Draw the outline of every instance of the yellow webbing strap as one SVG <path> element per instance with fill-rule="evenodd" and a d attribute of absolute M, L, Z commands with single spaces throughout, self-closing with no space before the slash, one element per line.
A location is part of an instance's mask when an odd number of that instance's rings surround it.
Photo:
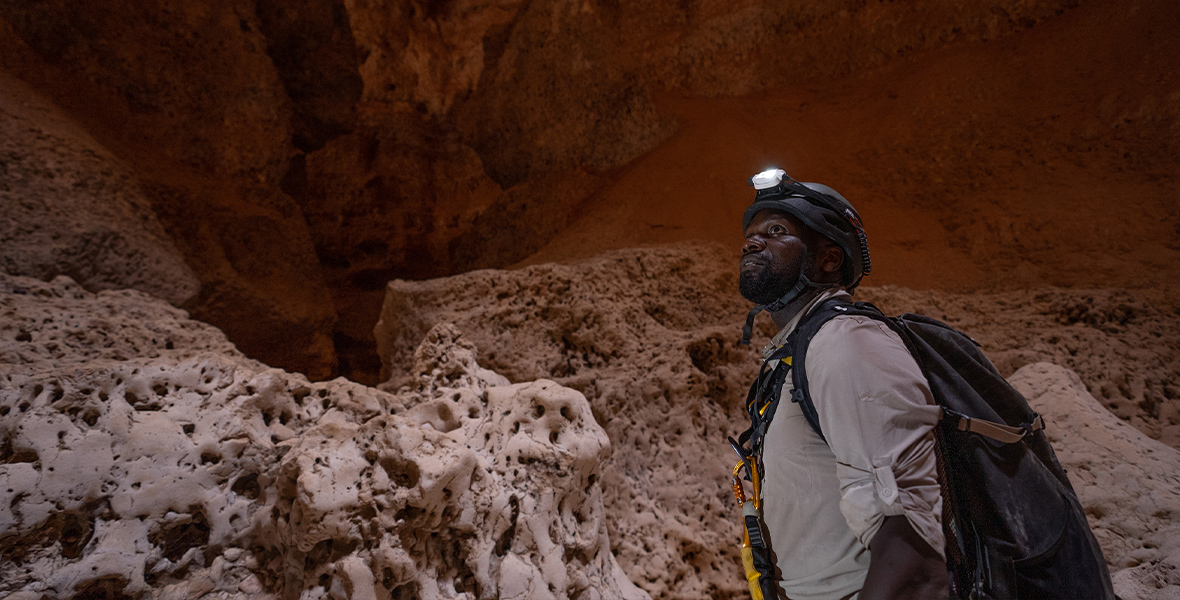
<path fill-rule="evenodd" d="M 748 545 L 748 538 L 746 544 L 742 547 L 741 552 L 742 560 L 751 594 L 752 600 L 765 600 L 761 590 L 760 579 L 761 575 L 754 566 L 753 555 L 753 549 Z"/>
<path fill-rule="evenodd" d="M 754 544 L 751 538 L 749 527 L 751 523 L 750 516 L 757 516 L 757 510 L 752 508 L 753 502 L 751 501 L 744 504 L 742 508 L 743 516 L 743 542 L 741 550 L 742 562 L 749 588 L 753 600 L 764 600 L 761 581 L 762 574 L 756 565 Z"/>
<path fill-rule="evenodd" d="M 1001 442 L 1009 444 L 1019 442 L 1029 433 L 1044 429 L 1044 419 L 1038 414 L 1028 428 L 1016 427 L 980 419 L 975 419 L 965 416 L 960 416 L 956 426 L 961 431 L 979 434 Z"/>

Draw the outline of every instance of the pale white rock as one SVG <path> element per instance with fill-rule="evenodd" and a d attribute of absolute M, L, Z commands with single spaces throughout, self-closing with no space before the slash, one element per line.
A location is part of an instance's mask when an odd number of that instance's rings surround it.
<path fill-rule="evenodd" d="M 0 514 L 0 596 L 29 595 L 45 598 L 124 594 L 148 598 L 495 598 L 503 586 L 523 586 L 547 597 L 648 598 L 625 578 L 611 551 L 599 471 L 611 448 L 582 394 L 546 380 L 515 385 L 476 364 L 474 348 L 452 325 L 433 329 L 415 355 L 418 371 L 396 395 L 341 380 L 319 383 L 245 359 L 215 329 L 191 321 L 180 311 L 136 291 L 89 293 L 65 277 L 49 282 L 0 274 L 0 357 L 11 357 L 0 365 L 0 501 L 12 509 Z"/>
<path fill-rule="evenodd" d="M 120 361 L 164 357 L 179 360 L 203 353 L 213 353 L 258 371 L 265 370 L 266 366 L 246 358 L 229 342 L 221 331 L 208 324 L 189 319 L 187 312 L 153 300 L 149 295 L 133 290 L 106 290 L 96 294 L 89 292 L 69 277 L 59 276 L 48 282 L 0 274 L 0 361 L 0 365 L 25 365 L 35 369 L 52 369 L 75 365 L 88 365 L 100 360 Z M 217 384 L 216 374 L 176 373 L 172 377 L 185 377 L 176 382 L 199 392 Z"/>
<path fill-rule="evenodd" d="M 1148 437 L 1109 412 L 1091 396 L 1078 376 L 1068 369 L 1047 363 L 1035 363 L 1017 370 L 1010 382 L 1025 395 L 1034 409 L 1046 417 L 1046 432 L 1085 509 L 1092 528 L 1110 566 L 1117 594 L 1125 600 L 1160 600 L 1180 598 L 1180 452 Z"/>
<path fill-rule="evenodd" d="M 531 597 L 573 596 L 593 586 L 609 597 L 647 598 L 618 572 L 607 538 L 597 467 L 609 451 L 609 441 L 594 421 L 582 394 L 547 381 L 488 388 L 480 395 L 453 388 L 425 389 L 406 417 L 386 415 L 358 424 L 323 424 L 305 432 L 282 459 L 275 516 L 263 522 L 263 528 L 273 531 L 278 553 L 285 557 L 287 585 L 308 589 L 326 578 L 334 583 L 323 592 L 331 596 L 372 586 L 380 597 L 403 594 L 424 598 L 465 596 L 472 598 L 513 596 L 516 590 L 533 590 Z M 382 576 L 374 582 L 347 573 L 358 573 L 357 559 Z M 347 557 L 328 563 L 321 559 L 340 555 Z M 419 556 L 436 556 L 436 561 L 420 561 Z"/>

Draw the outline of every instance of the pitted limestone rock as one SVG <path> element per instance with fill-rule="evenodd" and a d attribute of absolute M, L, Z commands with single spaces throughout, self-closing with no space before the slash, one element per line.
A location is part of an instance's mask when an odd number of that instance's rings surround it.
<path fill-rule="evenodd" d="M 221 331 L 205 323 L 189 319 L 186 312 L 161 302 L 155 302 L 146 294 L 131 290 L 111 290 L 91 294 L 67 276 L 59 276 L 48 282 L 0 274 L 0 365 L 25 365 L 35 369 L 49 369 L 90 364 L 100 360 L 121 361 L 130 359 L 167 357 L 177 361 L 205 352 L 224 356 L 256 370 L 264 370 L 266 366 L 243 357 Z"/>
<path fill-rule="evenodd" d="M 546 380 L 509 386 L 505 379 L 477 365 L 473 348 L 452 325 L 439 325 L 417 353 L 415 383 L 395 395 L 342 380 L 318 383 L 244 359 L 215 329 L 186 319 L 184 313 L 138 292 L 89 293 L 64 277 L 51 282 L 0 275 L 0 300 L 7 321 L 0 335 L 0 502 L 11 509 L 0 513 L 0 596 L 42 598 L 101 597 L 188 598 L 560 598 L 647 598 L 627 581 L 610 550 L 599 468 L 610 448 L 583 395 Z"/>
<path fill-rule="evenodd" d="M 413 390 L 420 391 L 430 388 L 464 388 L 480 393 L 487 387 L 509 385 L 508 379 L 488 369 L 481 368 L 476 361 L 476 346 L 465 338 L 457 327 L 450 323 L 442 322 L 432 327 L 414 350 L 411 371 L 415 375 L 383 383 L 378 388 L 393 392 L 399 383 L 406 385 L 406 391 Z"/>
<path fill-rule="evenodd" d="M 261 530 L 275 530 L 273 556 L 282 557 L 284 585 L 288 595 L 303 589 L 303 598 L 357 597 L 480 598 L 561 598 L 587 593 L 592 597 L 647 598 L 624 577 L 609 549 L 598 469 L 610 448 L 605 435 L 593 420 L 584 396 L 552 382 L 541 381 L 489 389 L 482 395 L 452 389 L 411 409 L 409 417 L 383 416 L 360 425 L 331 423 L 313 428 L 292 444 L 281 465 L 276 508 Z"/>
<path fill-rule="evenodd" d="M 220 355 L 204 354 L 177 363 L 166 359 L 140 360 L 40 371 L 9 367 L 0 370 L 0 434 L 6 464 L 0 465 L 0 501 L 12 508 L 0 517 L 0 569 L 6 591 L 33 590 L 51 597 L 71 597 L 104 580 L 118 580 L 121 593 L 138 594 L 191 584 L 193 573 L 225 572 L 226 552 L 249 553 L 256 514 L 274 503 L 274 466 L 284 452 L 281 443 L 312 424 L 358 422 L 386 412 L 397 403 L 386 394 L 346 382 L 311 384 L 301 377 L 274 370 L 258 372 Z M 249 570 L 212 577 L 218 589 L 235 586 L 250 575 Z"/>

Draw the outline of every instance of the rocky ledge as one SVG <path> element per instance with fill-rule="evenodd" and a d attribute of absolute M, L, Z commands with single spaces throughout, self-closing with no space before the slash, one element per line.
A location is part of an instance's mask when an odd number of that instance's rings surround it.
<path fill-rule="evenodd" d="M 216 329 L 142 293 L 130 291 L 90 293 L 63 276 L 49 283 L 0 275 L 0 358 L 0 503 L 11 509 L 0 514 L 0 592 L 11 598 L 143 597 L 164 598 L 648 598 L 626 578 L 610 550 L 599 469 L 611 446 L 581 393 L 544 380 L 515 385 L 475 364 L 474 348 L 445 323 L 431 330 L 413 358 L 414 381 L 394 394 L 340 380 L 320 384 L 243 358 Z"/>
<path fill-rule="evenodd" d="M 737 560 L 738 524 L 727 484 L 725 436 L 742 428 L 739 395 L 754 366 L 753 352 L 732 345 L 742 308 L 721 250 L 679 246 L 619 252 L 573 265 L 543 265 L 515 271 L 481 271 L 443 280 L 391 283 L 378 332 L 389 381 L 375 389 L 340 379 L 319 383 L 246 359 L 218 330 L 147 294 L 126 290 L 91 293 L 64 276 L 49 282 L 0 274 L 0 507 L 0 595 L 23 600 L 76 598 L 738 598 L 747 593 Z M 1053 364 L 1104 351 L 1088 345 L 1174 338 L 1155 304 L 1132 303 L 1116 293 L 1051 290 L 1025 294 L 965 297 L 871 288 L 864 295 L 882 303 L 908 304 L 976 330 L 1012 380 L 1049 421 L 1048 433 L 1070 473 L 1124 599 L 1174 599 L 1180 587 L 1180 453 L 1134 428 L 1095 399 L 1087 389 L 1108 390 L 1093 369 L 1080 376 Z M 1147 383 L 1136 392 L 1151 396 L 1158 372 L 1126 369 Z M 1171 342 L 1139 347 L 1166 362 Z M 1003 322 L 1033 341 L 1013 348 Z M 1159 419 L 1144 408 L 1139 420 Z"/>

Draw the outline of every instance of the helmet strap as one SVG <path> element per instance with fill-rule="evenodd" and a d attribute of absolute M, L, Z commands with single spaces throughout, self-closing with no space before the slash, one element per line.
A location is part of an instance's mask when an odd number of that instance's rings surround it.
<path fill-rule="evenodd" d="M 813 282 L 801 271 L 794 286 L 785 294 L 776 300 L 770 303 L 756 306 L 749 311 L 746 322 L 743 328 L 742 335 L 739 345 L 749 345 L 753 330 L 755 317 L 765 309 L 773 313 L 783 310 L 802 297 L 805 291 L 829 289 L 840 287 L 839 282 L 819 284 Z"/>

